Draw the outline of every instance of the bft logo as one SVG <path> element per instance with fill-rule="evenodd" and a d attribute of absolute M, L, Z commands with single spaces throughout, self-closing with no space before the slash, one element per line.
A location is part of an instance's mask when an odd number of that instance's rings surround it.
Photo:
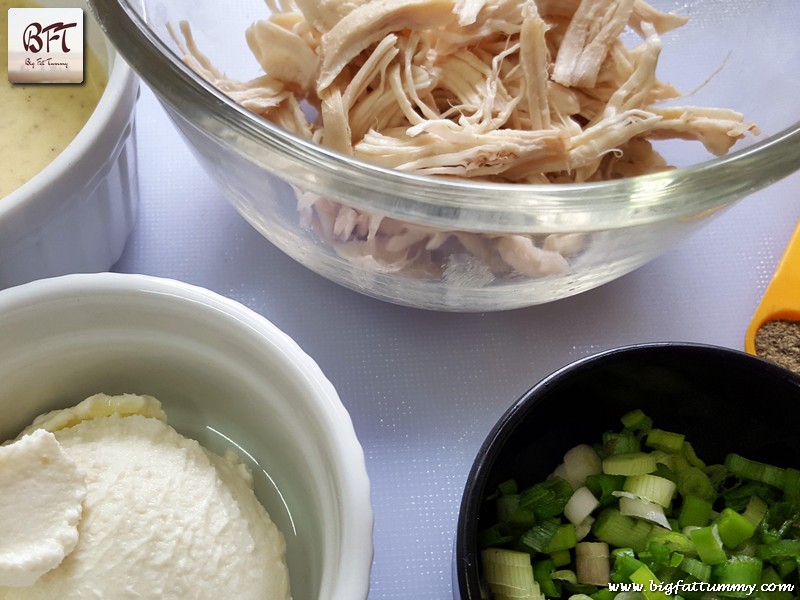
<path fill-rule="evenodd" d="M 77 23 L 65 23 L 59 22 L 44 26 L 37 22 L 33 22 L 25 30 L 23 34 L 23 46 L 25 50 L 34 53 L 38 53 L 44 50 L 47 54 L 51 52 L 51 42 L 60 41 L 61 50 L 64 54 L 71 52 L 67 42 L 67 30 L 77 27 Z"/>
<path fill-rule="evenodd" d="M 84 74 L 84 45 L 83 10 L 79 8 L 10 8 L 8 12 L 8 78 L 11 83 L 82 83 Z"/>

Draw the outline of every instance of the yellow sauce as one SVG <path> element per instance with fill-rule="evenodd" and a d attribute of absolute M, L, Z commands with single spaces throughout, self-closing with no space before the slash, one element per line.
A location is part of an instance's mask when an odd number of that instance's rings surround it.
<path fill-rule="evenodd" d="M 87 49 L 84 55 L 84 81 L 80 84 L 11 84 L 8 80 L 8 8 L 35 8 L 41 5 L 24 0 L 0 0 L 0 89 L 0 199 L 25 183 L 45 167 L 67 147 L 88 120 L 98 102 L 107 82 L 105 71 L 95 55 Z"/>

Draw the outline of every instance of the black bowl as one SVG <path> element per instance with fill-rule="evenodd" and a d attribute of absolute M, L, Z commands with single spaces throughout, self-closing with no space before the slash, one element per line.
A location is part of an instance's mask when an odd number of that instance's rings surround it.
<path fill-rule="evenodd" d="M 495 519 L 484 499 L 501 481 L 514 477 L 522 486 L 544 480 L 561 461 L 565 452 L 579 443 L 593 443 L 604 431 L 621 427 L 619 419 L 625 412 L 639 408 L 652 417 L 657 427 L 686 434 L 700 457 L 708 462 L 721 462 L 728 452 L 736 452 L 752 459 L 788 466 L 800 466 L 800 376 L 765 360 L 732 349 L 688 343 L 660 343 L 624 347 L 581 359 L 553 373 L 531 388 L 504 414 L 486 438 L 469 473 L 459 513 L 454 551 L 453 580 L 454 598 L 473 600 L 480 599 L 477 533 Z"/>

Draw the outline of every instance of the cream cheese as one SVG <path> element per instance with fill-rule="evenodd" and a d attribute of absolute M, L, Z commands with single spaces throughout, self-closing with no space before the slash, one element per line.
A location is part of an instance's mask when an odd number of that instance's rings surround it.
<path fill-rule="evenodd" d="M 183 437 L 159 418 L 159 401 L 148 397 L 108 397 L 100 394 L 73 408 L 48 414 L 39 420 L 40 425 L 54 426 L 54 435 L 64 454 L 85 473 L 86 491 L 76 546 L 57 567 L 45 573 L 31 586 L 0 588 L 0 599 L 41 600 L 132 599 L 262 600 L 290 598 L 284 538 L 254 494 L 249 477 L 241 475 L 244 467 L 233 455 L 223 457 L 210 453 L 194 440 Z M 130 408 L 137 400 L 143 411 L 154 416 L 135 414 L 122 415 L 107 407 L 117 405 Z"/>
<path fill-rule="evenodd" d="M 58 566 L 75 547 L 78 541 L 78 523 L 81 517 L 86 490 L 85 478 L 75 463 L 63 450 L 53 434 L 44 430 L 37 430 L 10 445 L 0 446 L 0 586 L 30 586 L 43 574 Z"/>

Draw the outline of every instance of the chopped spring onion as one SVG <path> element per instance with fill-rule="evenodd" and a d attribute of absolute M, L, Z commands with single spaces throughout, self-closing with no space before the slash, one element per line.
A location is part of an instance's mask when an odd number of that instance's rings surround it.
<path fill-rule="evenodd" d="M 569 549 L 575 547 L 577 541 L 575 525 L 571 523 L 567 523 L 558 526 L 554 534 L 543 548 L 543 552 L 550 553 Z"/>
<path fill-rule="evenodd" d="M 779 557 L 791 557 L 800 561 L 800 540 L 793 539 L 793 540 L 782 539 L 764 545 L 759 548 L 757 554 L 760 558 L 767 559 L 773 559 Z"/>
<path fill-rule="evenodd" d="M 697 455 L 692 445 L 688 440 L 684 440 L 681 452 L 691 466 L 697 467 L 702 469 L 706 467 L 705 462 L 700 459 Z"/>
<path fill-rule="evenodd" d="M 565 480 L 559 477 L 552 477 L 542 482 L 520 491 L 519 507 L 533 510 L 537 519 L 547 519 L 561 514 L 573 492 L 571 485 Z"/>
<path fill-rule="evenodd" d="M 603 473 L 614 475 L 622 475 L 627 476 L 651 473 L 655 471 L 657 467 L 656 457 L 651 453 L 641 452 L 632 452 L 634 453 L 616 454 L 608 457 L 602 461 L 602 469 Z"/>
<path fill-rule="evenodd" d="M 502 483 L 487 499 L 493 503 L 497 520 L 478 534 L 482 552 L 499 549 L 515 553 L 513 562 L 506 558 L 482 569 L 493 600 L 543 600 L 552 598 L 575 600 L 705 600 L 710 596 L 666 586 L 678 582 L 700 582 L 731 585 L 733 590 L 720 598 L 744 596 L 736 592 L 764 582 L 782 590 L 760 593 L 761 600 L 796 600 L 800 584 L 800 469 L 755 461 L 735 453 L 728 454 L 722 464 L 706 463 L 683 434 L 654 427 L 652 419 L 639 409 L 623 416 L 620 430 L 604 432 L 593 444 L 583 443 L 568 452 L 549 479 L 521 490 L 513 479 Z M 614 591 L 606 583 L 643 585 L 641 591 Z M 516 556 L 527 556 L 527 564 Z M 500 580 L 497 572 L 507 572 Z"/>
<path fill-rule="evenodd" d="M 681 451 L 686 435 L 655 428 L 649 430 L 645 439 L 645 445 L 662 451 L 676 453 Z"/>
<path fill-rule="evenodd" d="M 682 561 L 683 561 L 684 557 L 680 552 L 674 551 L 669 555 L 669 559 L 668 563 L 670 567 L 674 568 L 679 566 Z"/>
<path fill-rule="evenodd" d="M 625 583 L 630 582 L 630 576 L 641 567 L 645 564 L 635 557 L 633 550 L 629 549 L 617 549 L 612 551 L 613 563 L 613 569 L 610 576 L 611 581 L 618 583 Z"/>
<path fill-rule="evenodd" d="M 727 559 L 727 555 L 723 546 L 723 542 L 720 538 L 717 525 L 714 524 L 692 530 L 690 536 L 695 545 L 696 550 L 701 559 L 706 563 L 710 565 L 722 564 Z"/>
<path fill-rule="evenodd" d="M 635 519 L 621 514 L 619 508 L 606 508 L 598 515 L 591 531 L 597 539 L 616 547 L 629 547 L 637 551 L 643 550 L 653 527 L 645 521 Z"/>
<path fill-rule="evenodd" d="M 701 527 L 707 525 L 710 520 L 713 508 L 712 502 L 706 499 L 692 494 L 684 495 L 682 504 L 678 519 L 679 526 L 682 528 L 689 526 L 696 526 Z"/>
<path fill-rule="evenodd" d="M 638 584 L 643 587 L 642 592 L 647 600 L 668 600 L 669 596 L 660 588 L 661 581 L 655 575 L 646 565 L 642 565 L 641 567 L 631 574 L 630 579 L 632 583 Z"/>
<path fill-rule="evenodd" d="M 725 546 L 729 548 L 735 548 L 748 539 L 755 533 L 756 526 L 745 517 L 730 508 L 726 507 L 721 512 L 716 520 L 720 538 Z"/>
<path fill-rule="evenodd" d="M 569 549 L 563 550 L 549 553 L 549 556 L 552 561 L 554 567 L 561 567 L 566 566 L 571 564 L 572 560 L 571 554 Z"/>
<path fill-rule="evenodd" d="M 590 534 L 596 518 L 590 515 L 585 518 L 585 519 L 575 526 L 576 530 L 576 539 L 581 542 L 586 536 Z"/>
<path fill-rule="evenodd" d="M 641 451 L 640 438 L 632 432 L 624 432 L 607 432 L 603 434 L 602 443 L 603 452 L 607 455 L 637 452 Z"/>
<path fill-rule="evenodd" d="M 683 496 L 693 495 L 710 501 L 714 500 L 717 494 L 715 487 L 707 473 L 702 469 L 695 467 L 690 467 L 678 473 L 676 483 L 678 492 Z"/>
<path fill-rule="evenodd" d="M 642 431 L 647 431 L 652 427 L 653 423 L 652 419 L 645 414 L 641 409 L 636 409 L 625 414 L 621 418 L 621 424 L 627 429 Z"/>
<path fill-rule="evenodd" d="M 501 482 L 498 486 L 498 492 L 502 495 L 509 495 L 518 493 L 518 489 L 517 482 L 512 479 Z"/>
<path fill-rule="evenodd" d="M 557 518 L 553 517 L 537 523 L 522 535 L 519 539 L 519 544 L 526 550 L 533 553 L 540 552 L 544 552 L 547 545 L 558 530 L 560 526 L 560 522 Z"/>
<path fill-rule="evenodd" d="M 619 510 L 622 515 L 635 517 L 655 523 L 667 529 L 670 529 L 670 525 L 667 519 L 662 506 L 644 499 L 626 494 L 619 497 Z"/>
<path fill-rule="evenodd" d="M 556 474 L 569 482 L 574 490 L 584 485 L 588 476 L 602 472 L 601 465 L 601 459 L 593 447 L 587 444 L 579 444 L 566 452 L 563 458 L 563 462 L 558 466 Z"/>
<path fill-rule="evenodd" d="M 478 537 L 478 543 L 481 548 L 492 547 L 499 547 L 514 541 L 515 537 L 509 533 L 505 533 L 502 523 L 497 523 L 479 532 Z"/>
<path fill-rule="evenodd" d="M 800 502 L 800 470 L 792 468 L 786 468 L 784 471 L 784 481 L 782 487 L 782 489 L 786 497 L 794 501 Z"/>
<path fill-rule="evenodd" d="M 666 452 L 662 450 L 653 450 L 652 453 L 656 459 L 657 465 L 657 473 L 662 473 L 666 472 L 671 479 L 676 474 L 681 472 L 691 467 L 690 463 L 682 454 L 676 453 Z"/>
<path fill-rule="evenodd" d="M 553 574 L 555 569 L 553 561 L 546 557 L 545 559 L 537 560 L 532 563 L 532 569 L 533 577 L 539 585 L 541 591 L 547 597 L 556 597 L 560 595 L 560 588 L 557 582 L 553 578 Z"/>
<path fill-rule="evenodd" d="M 564 508 L 564 515 L 572 524 L 577 525 L 584 521 L 599 505 L 599 501 L 585 485 L 575 490 Z"/>
<path fill-rule="evenodd" d="M 702 582 L 709 582 L 712 575 L 712 566 L 692 557 L 687 557 L 685 556 L 679 565 L 679 568 L 689 575 Z"/>
<path fill-rule="evenodd" d="M 609 545 L 603 542 L 580 542 L 575 546 L 576 568 L 576 577 L 578 582 L 599 585 L 607 585 L 610 580 L 610 572 Z"/>
<path fill-rule="evenodd" d="M 730 589 L 726 591 L 726 595 L 737 597 L 744 597 L 751 594 L 744 586 L 752 586 L 751 590 L 758 590 L 758 585 L 761 581 L 762 567 L 762 563 L 761 559 L 748 556 L 733 556 L 720 565 L 715 569 L 715 573 L 718 583 L 724 585 L 737 585 L 738 590 Z"/>
<path fill-rule="evenodd" d="M 624 475 L 612 475 L 601 473 L 587 477 L 586 481 L 586 485 L 598 500 L 602 507 L 616 501 L 613 492 L 622 489 L 625 479 Z"/>
<path fill-rule="evenodd" d="M 673 561 L 673 555 L 677 555 L 680 553 L 675 553 L 668 547 L 662 543 L 656 542 L 651 539 L 648 543 L 645 550 L 639 553 L 639 558 L 652 570 L 656 570 L 669 564 Z M 674 561 L 679 562 L 680 557 L 676 556 Z"/>
<path fill-rule="evenodd" d="M 690 538 L 684 533 L 676 531 L 667 531 L 665 532 L 654 532 L 649 539 L 649 544 L 658 543 L 670 549 L 673 553 L 688 554 L 695 554 L 694 545 Z"/>
<path fill-rule="evenodd" d="M 647 474 L 634 475 L 627 477 L 623 486 L 623 491 L 629 492 L 634 495 L 642 499 L 659 505 L 662 507 L 668 507 L 677 488 L 674 482 L 667 478 L 645 473 Z"/>
<path fill-rule="evenodd" d="M 541 600 L 545 598 L 533 576 L 533 572 L 529 553 L 495 548 L 483 549 L 481 554 L 484 577 L 495 598 L 514 598 L 520 600 Z"/>
<path fill-rule="evenodd" d="M 506 529 L 511 532 L 517 532 L 526 530 L 536 523 L 536 516 L 533 510 L 525 508 L 519 508 L 519 507 L 506 515 L 504 521 L 506 525 Z"/>
<path fill-rule="evenodd" d="M 495 506 L 498 521 L 503 522 L 507 521 L 514 517 L 515 513 L 519 511 L 519 494 L 510 494 L 508 495 L 502 495 L 498 497 Z"/>
<path fill-rule="evenodd" d="M 742 515 L 749 520 L 753 525 L 757 526 L 760 524 L 767 513 L 768 509 L 768 505 L 763 499 L 756 495 L 752 495 L 749 500 Z"/>
<path fill-rule="evenodd" d="M 747 459 L 735 453 L 731 453 L 726 457 L 725 466 L 730 473 L 741 478 L 757 481 L 780 488 L 781 488 L 784 482 L 784 469 L 776 466 Z"/>
<path fill-rule="evenodd" d="M 570 584 L 577 584 L 578 582 L 577 576 L 575 572 L 569 569 L 560 569 L 552 572 L 551 576 L 553 580 L 561 581 Z"/>

